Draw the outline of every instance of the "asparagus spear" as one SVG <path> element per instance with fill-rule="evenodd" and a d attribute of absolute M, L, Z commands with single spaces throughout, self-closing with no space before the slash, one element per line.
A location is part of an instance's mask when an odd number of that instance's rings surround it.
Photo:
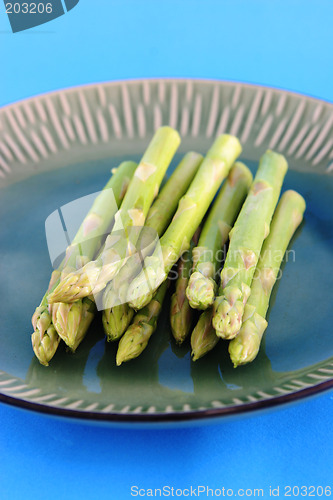
<path fill-rule="evenodd" d="M 283 156 L 268 150 L 260 160 L 259 167 L 249 193 L 230 235 L 230 243 L 224 267 L 221 273 L 221 283 L 219 293 L 214 304 L 213 326 L 220 337 L 230 339 L 235 337 L 240 329 L 245 305 L 249 295 L 253 276 L 259 257 L 262 245 L 269 232 L 269 227 L 274 210 L 278 200 L 283 180 L 287 170 L 287 162 Z"/>
<path fill-rule="evenodd" d="M 252 175 L 249 169 L 242 163 L 236 162 L 211 209 L 202 230 L 198 244 L 193 251 L 194 268 L 190 278 L 186 293 L 187 297 L 192 308 L 204 310 L 212 305 L 215 297 L 216 287 L 216 281 L 215 279 L 219 264 L 219 252 L 224 246 L 227 241 L 230 230 L 245 199 L 252 181 Z"/>
<path fill-rule="evenodd" d="M 129 282 L 139 271 L 141 267 L 140 253 L 134 253 L 107 287 L 103 297 L 104 307 L 102 319 L 108 340 L 115 340 L 119 339 L 131 322 L 134 312 L 124 301 L 125 299 Z M 194 152 L 189 152 L 183 158 L 155 201 L 148 214 L 145 226 L 157 232 L 159 236 L 167 226 L 177 206 L 179 200 L 186 191 L 202 160 L 202 156 Z M 59 303 L 53 304 L 52 315 L 54 325 L 59 335 L 74 352 L 83 339 L 94 317 L 96 308 L 94 301 L 87 297 L 72 303 Z M 143 250 L 149 250 L 149 245 L 142 244 Z M 115 304 L 112 308 L 109 304 Z"/>
<path fill-rule="evenodd" d="M 189 247 L 190 241 L 195 231 L 201 222 L 222 181 L 227 175 L 233 163 L 241 151 L 241 145 L 236 137 L 228 135 L 222 135 L 217 138 L 200 167 L 187 192 L 181 199 L 176 213 L 167 230 L 160 240 L 160 250 L 163 258 L 157 250 L 150 256 L 145 259 L 145 266 L 142 272 L 134 279 L 129 288 L 127 298 L 130 306 L 137 310 L 148 304 L 161 283 L 165 281 L 172 266 Z"/>
<path fill-rule="evenodd" d="M 119 367 L 124 362 L 128 361 L 137 357 L 141 354 L 146 347 L 150 338 L 155 331 L 156 330 L 158 318 L 162 309 L 162 304 L 166 293 L 168 281 L 165 281 L 159 288 L 155 296 L 147 306 L 146 306 L 135 315 L 132 323 L 122 337 L 119 342 L 116 358 L 116 363 Z"/>
<path fill-rule="evenodd" d="M 52 317 L 52 322 L 55 329 L 59 336 L 73 352 L 75 351 L 84 338 L 95 315 L 96 311 L 96 304 L 91 298 L 85 297 L 84 299 L 80 299 L 74 303 L 67 303 L 57 302 L 49 306 Z M 109 217 L 115 215 L 115 207 L 119 206 L 125 194 L 131 179 L 137 166 L 134 162 L 124 162 L 123 166 L 130 166 L 129 176 L 124 177 L 122 186 L 117 188 L 119 181 L 116 174 L 114 179 L 110 179 L 110 186 L 116 186 L 112 192 L 114 199 L 114 203 L 111 211 L 110 203 L 107 198 L 108 192 L 104 191 L 101 195 L 97 197 L 91 210 L 93 214 L 98 215 L 103 223 L 102 231 L 95 243 L 95 250 L 99 249 L 102 236 L 106 231 L 110 224 Z M 86 231 L 81 227 L 75 238 L 77 242 L 84 242 L 79 245 L 82 253 L 84 252 L 83 248 L 85 244 L 84 239 Z M 61 274 L 61 280 L 70 273 L 75 271 L 75 268 L 71 268 L 68 261 Z M 92 247 L 84 258 L 87 263 L 96 253 Z M 92 230 L 96 224 L 90 222 L 90 226 Z M 83 266 L 77 263 L 77 269 Z M 122 174 L 120 170 L 118 177 Z"/>
<path fill-rule="evenodd" d="M 212 213 L 207 220 L 207 224 L 213 224 L 213 227 L 218 227 L 219 222 L 223 230 L 222 237 L 217 235 L 221 249 L 226 244 L 230 231 L 245 199 L 252 181 L 252 175 L 248 168 L 240 162 L 236 162 L 229 175 L 227 181 L 222 188 L 219 196 L 213 206 Z M 215 347 L 219 339 L 212 325 L 213 308 L 211 307 L 200 315 L 198 322 L 193 331 L 191 337 L 191 342 L 193 361 L 195 361 L 203 356 Z M 200 254 L 205 255 L 207 246 L 203 245 L 204 249 Z M 214 231 L 211 235 L 213 244 L 214 244 Z M 209 244 L 209 238 L 203 241 Z M 217 254 L 218 249 L 216 246 L 214 250 Z M 210 225 L 207 233 L 211 233 Z M 202 281 L 206 278 L 202 275 Z"/>
<path fill-rule="evenodd" d="M 270 233 L 263 245 L 259 262 L 254 277 L 251 288 L 251 293 L 245 308 L 242 327 L 237 337 L 229 343 L 229 353 L 232 361 L 235 367 L 248 363 L 254 360 L 258 353 L 263 334 L 267 326 L 266 315 L 269 305 L 270 296 L 278 275 L 282 260 L 291 239 L 298 226 L 301 223 L 306 206 L 303 197 L 294 191 L 290 190 L 285 192 L 282 196 L 272 220 Z"/>
<path fill-rule="evenodd" d="M 179 134 L 170 127 L 161 127 L 155 134 L 142 159 L 129 186 L 120 209 L 115 216 L 115 224 L 105 243 L 105 248 L 101 255 L 96 261 L 92 261 L 75 273 L 70 273 L 55 289 L 48 297 L 49 303 L 58 302 L 72 302 L 89 295 L 99 293 L 114 276 L 134 251 L 137 237 L 135 231 L 128 231 L 132 227 L 140 227 L 144 225 L 146 216 L 161 183 L 167 168 L 180 142 Z"/>
<path fill-rule="evenodd" d="M 202 357 L 215 347 L 219 340 L 219 338 L 216 334 L 215 330 L 212 325 L 213 309 L 209 308 L 201 313 L 198 322 L 193 331 L 191 335 L 191 344 L 192 352 L 191 352 L 193 361 L 195 361 Z"/>
<path fill-rule="evenodd" d="M 52 273 L 48 289 L 41 302 L 40 306 L 36 308 L 35 312 L 32 318 L 32 324 L 34 328 L 34 332 L 32 335 L 32 343 L 35 354 L 42 364 L 47 365 L 54 355 L 59 344 L 60 338 L 54 326 L 51 316 L 52 312 L 47 300 L 48 295 L 55 287 L 59 282 L 61 273 L 64 269 L 77 266 L 85 255 L 88 260 L 92 258 L 99 247 L 102 238 L 114 217 L 115 213 L 114 207 L 120 204 L 130 180 L 136 168 L 136 164 L 132 162 L 123 162 L 115 171 L 103 190 L 96 198 L 91 208 L 79 229 L 74 239 L 67 249 L 65 258 L 57 270 Z"/>
<path fill-rule="evenodd" d="M 186 192 L 198 170 L 203 160 L 203 156 L 201 154 L 194 152 L 190 152 L 185 155 L 172 174 L 161 191 L 161 192 L 152 206 L 148 214 L 145 226 L 154 229 L 161 236 L 169 224 L 177 208 L 180 199 Z"/>
<path fill-rule="evenodd" d="M 136 253 L 130 257 L 126 263 L 106 288 L 103 297 L 103 313 L 102 317 L 104 329 L 108 340 L 118 340 L 129 326 L 135 311 L 126 303 L 126 298 L 128 287 L 131 281 L 139 272 L 142 266 L 142 257 L 147 255 L 150 250 L 149 245 L 138 245 L 143 248 L 142 255 Z M 185 193 L 189 186 L 203 159 L 200 154 L 193 152 L 189 152 L 184 157 L 175 170 L 165 185 L 156 199 L 149 212 L 146 220 L 145 227 L 154 230 L 160 237 L 168 225 L 177 207 L 179 200 Z"/>
<path fill-rule="evenodd" d="M 175 290 L 171 297 L 170 312 L 170 323 L 173 337 L 178 344 L 182 344 L 188 335 L 192 324 L 193 310 L 190 306 L 186 293 L 186 289 L 188 285 L 192 268 L 193 266 L 192 254 L 195 243 L 198 239 L 198 235 L 195 235 L 191 242 L 190 249 L 184 252 L 184 254 L 179 259 L 177 267 L 177 278 L 175 286 Z"/>

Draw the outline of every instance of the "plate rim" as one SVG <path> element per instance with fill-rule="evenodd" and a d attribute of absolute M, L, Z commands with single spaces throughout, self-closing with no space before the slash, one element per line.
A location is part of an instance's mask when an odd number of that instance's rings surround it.
<path fill-rule="evenodd" d="M 246 414 L 250 415 L 250 411 L 257 411 L 277 407 L 282 407 L 289 403 L 300 401 L 305 399 L 333 389 L 333 376 L 331 378 L 309 387 L 301 388 L 297 391 L 239 405 L 236 404 L 224 407 L 210 408 L 194 410 L 182 410 L 170 412 L 138 413 L 131 413 L 125 414 L 114 412 L 105 413 L 96 411 L 65 408 L 39 403 L 9 395 L 0 391 L 0 402 L 26 410 L 49 415 L 74 419 L 84 422 L 107 422 L 116 424 L 127 423 L 152 423 L 197 422 L 213 418 L 214 422 L 218 417 L 234 416 Z M 296 97 L 301 97 L 317 103 L 323 103 L 333 110 L 333 101 L 320 98 L 308 94 L 274 86 L 236 80 L 214 79 L 191 77 L 145 77 L 132 79 L 134 78 L 105 81 L 71 86 L 60 89 L 45 92 L 9 103 L 0 107 L 0 115 L 8 110 L 29 102 L 41 99 L 46 96 L 58 95 L 62 93 L 68 94 L 83 90 L 105 85 L 112 86 L 119 86 L 123 84 L 141 84 L 147 81 L 152 84 L 156 84 L 162 81 L 169 83 L 176 82 L 181 83 L 192 82 L 200 84 L 223 84 L 236 86 L 241 84 L 244 88 L 270 90 Z M 327 358 L 323 362 L 327 362 L 332 358 Z"/>
<path fill-rule="evenodd" d="M 286 93 L 296 97 L 305 97 L 310 100 L 327 104 L 333 108 L 333 101 L 301 92 L 299 92 L 282 87 L 272 85 L 268 85 L 250 82 L 238 80 L 211 78 L 189 77 L 171 77 L 149 77 L 108 80 L 71 86 L 44 92 L 28 97 L 20 99 L 4 105 L 0 106 L 0 113 L 6 110 L 10 107 L 14 107 L 23 103 L 24 102 L 29 102 L 43 97 L 56 95 L 63 92 L 70 93 L 79 90 L 89 89 L 101 85 L 118 85 L 123 83 L 130 84 L 139 84 L 145 81 L 152 83 L 157 83 L 161 81 L 170 82 L 176 81 L 180 83 L 184 83 L 191 81 L 198 83 L 209 84 L 217 83 L 220 84 L 227 84 L 240 85 L 254 89 L 257 88 L 261 89 L 278 91 L 282 93 Z"/>
<path fill-rule="evenodd" d="M 240 405 L 234 405 L 226 407 L 210 408 L 202 410 L 165 412 L 143 413 L 138 414 L 134 413 L 123 414 L 121 413 L 106 413 L 73 409 L 68 409 L 60 407 L 55 407 L 9 396 L 0 392 L 0 402 L 22 409 L 52 416 L 62 417 L 74 419 L 84 422 L 107 422 L 116 424 L 127 423 L 140 423 L 144 424 L 153 423 L 158 423 L 195 422 L 200 422 L 210 418 L 219 419 L 217 418 L 236 417 L 244 414 L 249 416 L 251 411 L 261 411 L 276 407 L 281 408 L 285 407 L 289 403 L 293 403 L 300 402 L 309 397 L 318 395 L 333 389 L 333 378 L 310 387 L 305 388 L 298 391 L 262 400 L 247 403 Z"/>

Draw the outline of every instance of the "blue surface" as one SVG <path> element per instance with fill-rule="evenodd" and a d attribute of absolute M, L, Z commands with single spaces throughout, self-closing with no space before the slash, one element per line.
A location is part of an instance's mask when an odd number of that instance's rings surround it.
<path fill-rule="evenodd" d="M 2 2 L 0 6 L 0 56 L 2 72 L 0 83 L 0 106 L 43 92 L 75 85 L 115 79 L 162 76 L 184 76 L 240 80 L 286 88 L 333 101 L 333 34 L 332 30 L 333 4 L 330 0 L 318 2 L 301 0 L 290 2 L 199 0 L 138 1 L 134 0 L 80 0 L 79 4 L 67 14 L 49 23 L 25 32 L 13 34 Z M 3 405 L 0 406 L 0 499 L 43 498 L 131 498 L 130 489 L 133 484 L 143 488 L 161 488 L 168 485 L 178 489 L 206 485 L 212 488 L 263 488 L 265 497 L 269 497 L 269 486 L 280 487 L 280 496 L 284 495 L 284 486 L 332 486 L 332 422 L 333 396 L 329 393 L 295 406 L 250 418 L 225 422 L 206 427 L 152 431 L 100 428 L 47 418 Z"/>

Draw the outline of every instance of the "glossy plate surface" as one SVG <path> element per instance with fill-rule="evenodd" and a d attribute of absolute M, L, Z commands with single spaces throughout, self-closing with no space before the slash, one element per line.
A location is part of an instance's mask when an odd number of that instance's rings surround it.
<path fill-rule="evenodd" d="M 229 82 L 189 80 L 144 80 L 109 83 L 71 89 L 26 100 L 0 110 L 0 232 L 1 236 L 0 301 L 0 400 L 39 411 L 76 418 L 114 422 L 134 422 L 180 421 L 236 414 L 276 405 L 333 387 L 332 292 L 333 236 L 333 105 L 315 99 L 274 89 Z M 217 134 L 224 132 L 236 134 L 243 144 L 242 160 L 255 170 L 259 158 L 268 147 L 286 155 L 290 167 L 284 187 L 298 190 L 307 200 L 306 218 L 292 241 L 287 261 L 283 265 L 283 278 L 274 288 L 269 315 L 269 326 L 258 358 L 250 365 L 233 370 L 227 354 L 227 344 L 222 342 L 206 357 L 195 363 L 191 363 L 189 345 L 179 348 L 170 339 L 167 305 L 147 349 L 139 358 L 120 367 L 115 366 L 116 346 L 105 343 L 98 317 L 75 356 L 60 348 L 49 368 L 42 367 L 33 356 L 30 342 L 31 316 L 47 285 L 51 269 L 45 236 L 45 219 L 55 210 L 67 203 L 100 190 L 107 179 L 110 169 L 126 158 L 139 160 L 155 129 L 163 124 L 169 124 L 179 130 L 182 136 L 182 144 L 169 173 L 184 152 L 190 149 L 205 153 Z"/>

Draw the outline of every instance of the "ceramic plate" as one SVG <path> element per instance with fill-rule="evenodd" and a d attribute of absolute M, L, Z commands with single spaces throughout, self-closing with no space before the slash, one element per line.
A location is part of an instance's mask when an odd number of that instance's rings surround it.
<path fill-rule="evenodd" d="M 276 89 L 226 82 L 172 79 L 117 82 L 70 89 L 25 100 L 0 110 L 0 202 L 1 266 L 0 397 L 4 402 L 46 413 L 96 421 L 101 420 L 118 423 L 186 421 L 251 412 L 308 396 L 333 386 L 332 294 L 333 230 L 333 106 L 326 102 Z M 162 124 L 168 124 L 180 130 L 182 143 L 170 172 L 182 153 L 191 149 L 205 153 L 217 134 L 224 132 L 238 135 L 243 145 L 242 159 L 254 170 L 260 157 L 268 147 L 286 155 L 290 166 L 284 187 L 297 189 L 308 201 L 305 220 L 292 241 L 288 262 L 283 263 L 283 278 L 274 289 L 269 315 L 269 324 L 259 356 L 252 364 L 234 370 L 229 360 L 226 342 L 221 342 L 214 351 L 196 363 L 191 363 L 189 346 L 177 347 L 170 340 L 167 305 L 147 349 L 139 358 L 120 367 L 115 366 L 116 345 L 105 343 L 99 317 L 93 324 L 86 338 L 74 356 L 59 349 L 49 368 L 41 366 L 33 355 L 30 342 L 32 312 L 39 303 L 47 285 L 51 269 L 45 234 L 45 220 L 51 213 L 67 203 L 101 189 L 108 177 L 110 169 L 125 159 L 139 159 L 155 130 Z"/>

